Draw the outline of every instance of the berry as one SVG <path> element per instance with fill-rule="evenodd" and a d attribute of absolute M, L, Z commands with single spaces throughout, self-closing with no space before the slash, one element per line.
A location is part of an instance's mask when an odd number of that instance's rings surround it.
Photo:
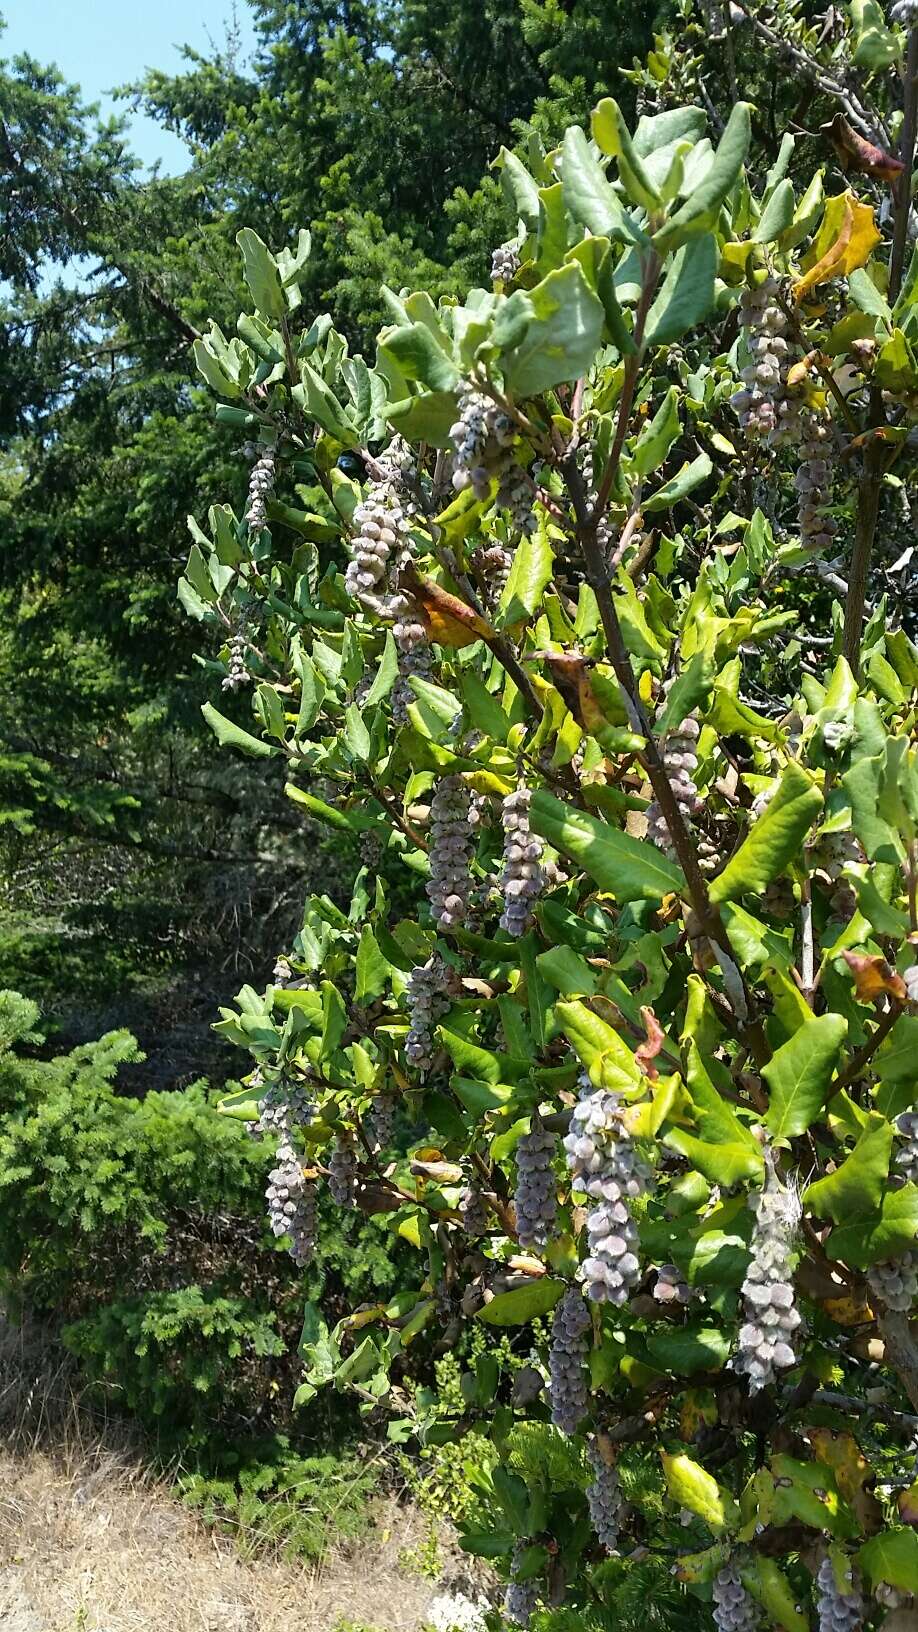
<path fill-rule="evenodd" d="M 801 1204 L 796 1190 L 782 1185 L 769 1155 L 764 1187 L 750 1203 L 757 1211 L 751 1245 L 751 1260 L 742 1287 L 745 1321 L 739 1332 L 739 1354 L 734 1363 L 735 1369 L 748 1375 L 750 1393 L 756 1393 L 775 1379 L 779 1371 L 794 1365 L 796 1358 L 791 1341 L 801 1319 L 795 1306 L 792 1279 L 794 1241 L 801 1214 Z"/>
<path fill-rule="evenodd" d="M 702 801 L 692 775 L 697 768 L 697 744 L 701 728 L 694 714 L 683 720 L 681 724 L 667 732 L 663 740 L 662 755 L 663 764 L 679 810 L 687 826 L 702 807 Z M 647 809 L 647 839 L 675 860 L 676 854 L 668 827 L 659 804 L 655 799 Z"/>
<path fill-rule="evenodd" d="M 911 1111 L 900 1114 L 895 1124 L 903 1142 L 895 1155 L 895 1166 L 899 1168 L 907 1182 L 918 1184 L 918 1112 Z"/>
<path fill-rule="evenodd" d="M 809 410 L 806 415 L 802 440 L 800 446 L 800 462 L 795 477 L 795 486 L 798 496 L 798 521 L 801 543 L 807 549 L 814 552 L 825 550 L 832 545 L 837 529 L 835 520 L 824 512 L 830 497 L 831 472 L 829 456 L 832 450 L 830 424 L 826 417 Z"/>
<path fill-rule="evenodd" d="M 866 1274 L 870 1291 L 890 1310 L 899 1313 L 910 1313 L 918 1297 L 918 1252 L 908 1251 L 895 1258 L 872 1265 Z"/>
<path fill-rule="evenodd" d="M 291 1144 L 284 1140 L 278 1147 L 276 1164 L 270 1173 L 266 1190 L 269 1223 L 275 1237 L 289 1236 L 290 1240 L 289 1252 L 295 1263 L 302 1268 L 314 1255 L 317 1218 L 316 1191 L 314 1183 L 306 1179 L 299 1159 Z"/>
<path fill-rule="evenodd" d="M 406 1002 L 410 1023 L 405 1045 L 406 1061 L 422 1075 L 429 1071 L 433 1058 L 433 1029 L 435 1024 L 451 1007 L 453 989 L 457 983 L 455 972 L 439 953 L 434 953 L 424 965 L 417 965 L 412 969 L 407 983 Z"/>
<path fill-rule="evenodd" d="M 751 439 L 774 442 L 789 439 L 795 419 L 795 407 L 786 394 L 786 376 L 790 345 L 786 337 L 788 325 L 787 319 L 776 298 L 780 287 L 775 279 L 769 278 L 754 290 L 744 289 L 740 302 L 740 322 L 745 335 L 749 359 L 740 372 L 743 387 L 730 399 L 741 426 Z"/>
<path fill-rule="evenodd" d="M 523 785 L 505 798 L 502 805 L 502 819 L 504 835 L 504 863 L 501 883 L 504 905 L 500 920 L 501 927 L 515 937 L 522 935 L 531 920 L 533 904 L 541 894 L 544 884 L 544 875 L 540 862 L 543 842 L 532 832 L 529 816 L 531 791 Z"/>
<path fill-rule="evenodd" d="M 365 498 L 354 508 L 353 519 L 355 534 L 350 543 L 351 559 L 345 574 L 345 585 L 349 594 L 374 610 L 389 615 L 402 605 L 403 597 L 393 597 L 386 593 L 388 567 L 393 550 L 397 552 L 397 559 L 401 559 L 408 549 L 408 518 L 392 482 L 386 480 L 372 484 Z"/>
<path fill-rule="evenodd" d="M 618 1472 L 615 1466 L 605 1461 L 599 1441 L 591 1436 L 587 1445 L 587 1453 L 594 1477 L 587 1489 L 587 1498 L 592 1526 L 599 1542 L 610 1551 L 617 1547 L 623 1502 Z"/>
<path fill-rule="evenodd" d="M 252 678 L 245 662 L 249 644 L 243 631 L 238 631 L 230 636 L 228 643 L 228 655 L 227 672 L 221 683 L 221 689 L 225 691 L 236 691 Z"/>
<path fill-rule="evenodd" d="M 329 1190 L 335 1203 L 343 1207 L 353 1207 L 356 1203 L 358 1180 L 357 1158 L 353 1135 L 348 1132 L 338 1136 L 333 1143 L 328 1162 L 328 1180 Z"/>
<path fill-rule="evenodd" d="M 720 1571 L 715 1578 L 713 1586 L 714 1607 L 713 1618 L 718 1632 L 753 1632 L 759 1622 L 759 1616 L 754 1602 L 743 1585 L 737 1567 L 731 1562 Z"/>
<path fill-rule="evenodd" d="M 472 1238 L 487 1234 L 489 1222 L 488 1206 L 482 1191 L 474 1184 L 466 1184 L 461 1191 L 458 1203 L 458 1207 L 464 1233 Z"/>
<path fill-rule="evenodd" d="M 276 470 L 276 457 L 274 449 L 268 449 L 263 452 L 254 465 L 250 476 L 245 514 L 250 531 L 257 532 L 266 526 L 267 520 L 266 506 L 275 486 Z"/>
<path fill-rule="evenodd" d="M 517 1541 L 514 1546 L 511 1564 L 511 1578 L 506 1588 L 504 1599 L 504 1612 L 508 1619 L 522 1627 L 527 1627 L 538 1602 L 538 1589 L 535 1581 L 529 1580 L 522 1582 L 516 1581 L 514 1573 L 527 1546 L 527 1542 Z"/>
<path fill-rule="evenodd" d="M 438 926 L 442 929 L 450 929 L 462 924 L 468 916 L 471 862 L 474 846 L 474 840 L 469 821 L 471 800 L 469 790 L 459 774 L 440 777 L 431 804 L 431 839 L 429 855 L 430 875 L 425 886 Z"/>
<path fill-rule="evenodd" d="M 682 1305 L 687 1304 L 691 1299 L 693 1292 L 677 1267 L 668 1263 L 659 1267 L 652 1293 L 653 1298 L 664 1305 L 674 1303 Z"/>
<path fill-rule="evenodd" d="M 549 1394 L 552 1422 L 565 1433 L 573 1434 L 589 1410 L 589 1397 L 584 1367 L 587 1353 L 586 1333 L 590 1326 L 589 1311 L 579 1290 L 572 1287 L 566 1290 L 556 1307 L 553 1318 L 549 1356 Z"/>
<path fill-rule="evenodd" d="M 521 265 L 518 247 L 513 241 L 502 243 L 492 252 L 491 273 L 492 281 L 510 282 L 519 270 Z"/>
<path fill-rule="evenodd" d="M 375 1097 L 370 1107 L 365 1124 L 367 1136 L 371 1145 L 375 1151 L 385 1150 L 391 1146 L 393 1138 L 396 1112 L 396 1100 L 392 1094 L 380 1094 Z"/>
<path fill-rule="evenodd" d="M 530 1132 L 522 1136 L 516 1147 L 517 1180 L 514 1200 L 519 1244 L 524 1248 L 544 1248 L 551 1237 L 557 1213 L 557 1200 L 553 1161 L 557 1145 L 556 1136 L 546 1131 L 535 1115 Z"/>
<path fill-rule="evenodd" d="M 574 1190 L 585 1192 L 595 1204 L 587 1217 L 587 1256 L 578 1271 L 591 1300 L 623 1305 L 640 1280 L 637 1228 L 631 1214 L 629 1203 L 646 1189 L 646 1172 L 622 1123 L 618 1097 L 603 1090 L 592 1090 L 587 1078 L 581 1078 L 581 1097 L 572 1114 L 570 1129 L 564 1140 Z"/>
<path fill-rule="evenodd" d="M 840 1590 L 836 1577 L 835 1567 L 831 1558 L 827 1556 L 820 1565 L 816 1577 L 818 1590 L 817 1609 L 819 1632 L 857 1632 L 863 1623 L 865 1607 L 855 1572 L 849 1568 L 847 1582 L 852 1590 L 848 1592 Z"/>

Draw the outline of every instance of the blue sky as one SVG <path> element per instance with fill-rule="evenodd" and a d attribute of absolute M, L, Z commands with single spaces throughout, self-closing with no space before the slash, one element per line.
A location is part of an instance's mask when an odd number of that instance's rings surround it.
<path fill-rule="evenodd" d="M 148 66 L 175 73 L 181 66 L 180 48 L 185 43 L 206 54 L 212 43 L 222 47 L 233 15 L 233 0 L 135 0 L 53 0 L 0 0 L 0 12 L 7 26 L 0 36 L 0 57 L 9 58 L 24 50 L 43 63 L 55 63 L 69 81 L 81 84 L 85 101 L 100 101 L 102 113 L 129 111 L 129 104 L 115 102 L 108 94 L 112 87 L 137 80 Z M 166 173 L 176 173 L 185 168 L 188 153 L 183 143 L 143 114 L 131 114 L 131 145 L 136 154 L 147 166 L 158 160 Z M 247 0 L 237 0 L 236 17 L 240 31 L 243 58 L 251 52 L 255 39 Z"/>

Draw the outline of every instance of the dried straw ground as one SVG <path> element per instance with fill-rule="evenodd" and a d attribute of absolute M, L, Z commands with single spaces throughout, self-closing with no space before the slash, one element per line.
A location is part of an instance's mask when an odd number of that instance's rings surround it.
<path fill-rule="evenodd" d="M 423 1521 L 394 1503 L 381 1505 L 373 1540 L 348 1555 L 332 1552 L 316 1568 L 264 1560 L 251 1565 L 238 1558 L 230 1539 L 215 1539 L 166 1489 L 149 1479 L 118 1426 L 99 1421 L 74 1389 L 70 1368 L 40 1335 L 0 1324 L 0 1629 L 4 1632 L 295 1632 L 326 1632 L 345 1621 L 393 1632 L 416 1632 L 433 1592 L 429 1582 L 400 1570 L 397 1555 L 422 1541 Z"/>

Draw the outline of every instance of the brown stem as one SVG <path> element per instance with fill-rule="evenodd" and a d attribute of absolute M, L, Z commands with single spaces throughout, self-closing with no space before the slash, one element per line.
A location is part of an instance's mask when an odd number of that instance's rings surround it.
<path fill-rule="evenodd" d="M 887 1356 L 898 1373 L 913 1406 L 918 1410 L 918 1339 L 907 1314 L 886 1310 L 878 1316 L 878 1329 L 885 1345 Z"/>
<path fill-rule="evenodd" d="M 859 1078 L 902 1013 L 904 1007 L 899 1003 L 891 1003 L 870 1038 L 854 1055 L 848 1065 L 836 1079 L 833 1085 L 833 1092 L 837 1092 L 853 1083 Z"/>
<path fill-rule="evenodd" d="M 641 293 L 636 313 L 633 337 L 635 352 L 627 358 L 615 433 L 607 464 L 598 491 L 591 518 L 594 528 L 604 514 L 615 478 L 618 472 L 639 373 L 646 321 L 663 265 L 656 251 L 651 250 L 643 270 Z"/>
<path fill-rule="evenodd" d="M 908 226 L 911 210 L 912 176 L 915 156 L 918 101 L 918 26 L 909 31 L 907 59 L 904 74 L 904 112 L 899 156 L 904 167 L 898 179 L 895 195 L 896 210 L 889 279 L 888 300 L 893 305 L 901 289 L 908 237 Z"/>

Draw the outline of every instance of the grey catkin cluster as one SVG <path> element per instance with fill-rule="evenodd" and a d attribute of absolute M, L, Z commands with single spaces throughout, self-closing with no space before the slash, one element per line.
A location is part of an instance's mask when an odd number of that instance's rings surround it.
<path fill-rule="evenodd" d="M 512 564 L 512 555 L 501 543 L 493 543 L 486 546 L 481 546 L 474 551 L 470 558 L 470 565 L 484 585 L 490 599 L 495 605 L 499 600 L 508 578 Z"/>
<path fill-rule="evenodd" d="M 536 1580 L 518 1581 L 515 1577 L 515 1572 L 528 1543 L 524 1541 L 515 1542 L 511 1563 L 511 1577 L 505 1591 L 503 1608 L 506 1617 L 515 1624 L 527 1628 L 537 1605 L 539 1595 Z"/>
<path fill-rule="evenodd" d="M 804 418 L 799 463 L 795 476 L 795 487 L 798 497 L 798 523 L 802 546 L 815 553 L 831 547 L 837 531 L 837 523 L 825 510 L 831 499 L 831 468 L 832 434 L 831 423 L 824 414 L 807 410 Z"/>
<path fill-rule="evenodd" d="M 473 1184 L 465 1184 L 459 1194 L 458 1209 L 463 1230 L 470 1237 L 479 1237 L 487 1233 L 489 1225 L 489 1211 L 487 1202 L 480 1188 Z"/>
<path fill-rule="evenodd" d="M 299 1268 L 305 1266 L 314 1256 L 317 1221 L 317 1201 L 315 1183 L 305 1177 L 300 1159 L 290 1143 L 284 1138 L 278 1147 L 275 1165 L 270 1171 L 265 1194 L 271 1231 L 277 1239 L 287 1235 L 290 1239 L 289 1253 Z"/>
<path fill-rule="evenodd" d="M 423 679 L 429 679 L 432 673 L 433 655 L 425 627 L 416 614 L 411 611 L 407 604 L 393 625 L 393 633 L 398 653 L 398 672 L 391 695 L 393 722 L 398 725 L 405 724 L 408 718 L 408 705 L 414 700 L 415 694 L 410 684 L 411 675 Z"/>
<path fill-rule="evenodd" d="M 304 1085 L 284 1081 L 270 1083 L 261 1096 L 258 1117 L 249 1127 L 250 1135 L 258 1141 L 267 1134 L 275 1134 L 282 1140 L 289 1140 L 292 1130 L 311 1120 L 316 1108 L 311 1095 Z"/>
<path fill-rule="evenodd" d="M 581 1096 L 572 1114 L 569 1134 L 565 1135 L 564 1144 L 574 1190 L 586 1193 L 593 1205 L 587 1217 L 587 1253 L 579 1272 L 590 1300 L 622 1306 L 640 1280 L 637 1227 L 632 1216 L 631 1203 L 646 1190 L 646 1171 L 622 1122 L 618 1097 L 603 1090 L 593 1090 L 587 1078 L 581 1078 Z"/>
<path fill-rule="evenodd" d="M 517 1175 L 514 1199 L 518 1240 L 521 1247 L 541 1249 L 547 1245 L 553 1234 L 557 1211 L 557 1194 L 553 1163 L 557 1147 L 557 1137 L 544 1128 L 537 1116 L 533 1116 L 531 1131 L 522 1136 L 517 1144 L 515 1154 Z"/>
<path fill-rule="evenodd" d="M 740 320 L 750 357 L 740 372 L 742 386 L 730 401 L 747 436 L 755 440 L 774 441 L 781 438 L 782 422 L 793 417 L 793 406 L 787 397 L 785 384 L 790 347 L 787 337 L 788 321 L 776 298 L 780 288 L 776 279 L 769 277 L 758 288 L 744 290 L 740 302 Z"/>
<path fill-rule="evenodd" d="M 545 878 L 540 861 L 543 847 L 541 839 L 532 830 L 530 823 L 531 792 L 524 785 L 507 795 L 502 804 L 502 822 L 504 837 L 502 885 L 503 907 L 500 926 L 513 936 L 521 936 L 530 922 L 534 905 L 544 888 Z"/>
<path fill-rule="evenodd" d="M 918 1184 L 918 1112 L 908 1111 L 900 1115 L 896 1120 L 896 1125 L 901 1141 L 894 1159 L 895 1165 L 907 1182 Z"/>
<path fill-rule="evenodd" d="M 839 1588 L 832 1559 L 827 1556 L 820 1565 L 817 1574 L 817 1611 L 819 1632 L 856 1632 L 862 1627 L 865 1613 L 865 1606 L 857 1577 L 852 1567 L 848 1568 L 846 1586 L 851 1590 L 845 1591 Z"/>
<path fill-rule="evenodd" d="M 598 490 L 598 486 L 594 445 L 591 441 L 585 441 L 580 461 L 582 476 L 591 505 L 595 505 Z M 598 521 L 596 536 L 601 549 L 606 553 L 611 545 L 613 536 L 612 526 L 607 510 Z"/>
<path fill-rule="evenodd" d="M 372 483 L 366 496 L 355 508 L 353 515 L 354 534 L 350 543 L 351 559 L 345 574 L 345 584 L 349 594 L 371 608 L 385 615 L 401 607 L 403 597 L 393 597 L 387 593 L 387 574 L 393 551 L 398 557 L 407 546 L 408 532 L 408 519 L 394 484 L 389 480 Z"/>
<path fill-rule="evenodd" d="M 490 496 L 492 480 L 498 482 L 497 502 L 510 511 L 512 524 L 518 531 L 530 531 L 536 522 L 532 507 L 533 486 L 515 457 L 516 431 L 510 415 L 470 381 L 466 381 L 458 388 L 459 416 L 450 431 L 455 465 L 452 481 L 456 491 L 472 490 L 476 499 L 483 502 Z"/>
<path fill-rule="evenodd" d="M 430 871 L 425 887 L 438 928 L 449 929 L 464 924 L 469 912 L 470 870 L 474 846 L 473 834 L 469 821 L 471 801 L 470 792 L 460 775 L 447 775 L 438 780 L 431 804 L 430 843 L 429 857 Z"/>
<path fill-rule="evenodd" d="M 375 1151 L 385 1150 L 391 1146 L 394 1134 L 397 1103 L 395 1097 L 390 1094 L 378 1094 L 373 1100 L 368 1112 L 365 1126 L 368 1140 Z"/>
<path fill-rule="evenodd" d="M 801 1214 L 801 1204 L 795 1187 L 784 1187 L 768 1154 L 766 1158 L 766 1178 L 763 1188 L 751 1202 L 757 1215 L 751 1243 L 751 1259 L 742 1288 L 745 1318 L 738 1337 L 739 1353 L 733 1365 L 748 1377 L 750 1393 L 755 1393 L 776 1379 L 778 1372 L 796 1363 L 792 1341 L 801 1319 L 795 1305 L 792 1279 L 794 1242 Z"/>
<path fill-rule="evenodd" d="M 267 503 L 274 489 L 276 477 L 276 457 L 274 449 L 266 449 L 256 461 L 250 474 L 245 514 L 250 531 L 257 532 L 267 525 Z"/>
<path fill-rule="evenodd" d="M 685 1305 L 691 1301 L 692 1291 L 681 1272 L 675 1264 L 667 1263 L 659 1267 L 652 1291 L 653 1298 L 658 1302 L 665 1305 L 672 1304 Z"/>
<path fill-rule="evenodd" d="M 565 1291 L 554 1312 L 549 1353 L 549 1400 L 553 1424 L 567 1434 L 574 1434 L 590 1408 L 585 1369 L 587 1350 L 586 1333 L 590 1326 L 590 1314 L 579 1289 L 570 1287 Z"/>
<path fill-rule="evenodd" d="M 593 1473 L 593 1477 L 587 1489 L 587 1499 L 592 1526 L 597 1538 L 602 1545 L 612 1552 L 618 1545 L 623 1499 L 617 1467 L 605 1460 L 599 1441 L 591 1435 L 587 1445 L 587 1454 Z"/>
<path fill-rule="evenodd" d="M 517 244 L 511 240 L 500 245 L 492 252 L 491 273 L 492 280 L 510 282 L 519 270 L 521 264 L 519 250 Z"/>
<path fill-rule="evenodd" d="M 409 975 L 405 997 L 409 1020 L 409 1029 L 405 1044 L 406 1061 L 422 1074 L 429 1070 L 433 1059 L 433 1034 L 435 1023 L 448 1011 L 452 1001 L 452 992 L 456 979 L 454 972 L 439 953 L 435 953 L 422 965 L 416 965 Z"/>
<path fill-rule="evenodd" d="M 227 671 L 221 682 L 221 690 L 234 692 L 249 681 L 251 676 L 246 663 L 248 644 L 245 633 L 238 631 L 229 636 Z"/>
<path fill-rule="evenodd" d="M 349 1133 L 344 1133 L 337 1136 L 332 1145 L 328 1161 L 328 1183 L 330 1194 L 337 1205 L 344 1207 L 353 1207 L 356 1203 L 358 1184 L 358 1168 L 356 1150 L 353 1135 Z"/>
<path fill-rule="evenodd" d="M 732 1561 L 717 1573 L 713 1585 L 713 1596 L 714 1602 L 713 1619 L 718 1632 L 753 1632 L 759 1623 L 759 1615 L 754 1601 L 743 1585 L 736 1565 Z"/>
<path fill-rule="evenodd" d="M 868 1269 L 867 1278 L 870 1290 L 889 1310 L 899 1313 L 910 1313 L 918 1300 L 918 1252 L 908 1251 L 893 1259 L 874 1264 Z"/>
<path fill-rule="evenodd" d="M 690 826 L 692 819 L 702 807 L 703 802 L 693 778 L 698 765 L 697 748 L 701 728 L 697 719 L 692 714 L 664 736 L 661 751 L 663 765 L 677 805 L 685 823 Z M 674 859 L 676 854 L 670 833 L 660 805 L 654 799 L 647 810 L 647 839 Z"/>

